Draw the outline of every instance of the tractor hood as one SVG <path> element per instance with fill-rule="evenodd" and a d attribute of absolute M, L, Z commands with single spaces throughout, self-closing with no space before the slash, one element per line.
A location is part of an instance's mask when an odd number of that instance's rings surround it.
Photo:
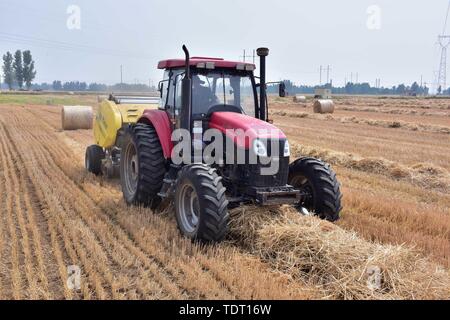
<path fill-rule="evenodd" d="M 233 140 L 238 147 L 249 149 L 255 139 L 259 138 L 264 140 L 269 139 L 286 139 L 286 137 L 282 131 L 273 125 L 269 123 L 253 117 L 233 112 L 214 112 L 211 117 L 209 124 L 209 128 L 213 128 L 218 130 L 225 134 L 229 138 Z"/>

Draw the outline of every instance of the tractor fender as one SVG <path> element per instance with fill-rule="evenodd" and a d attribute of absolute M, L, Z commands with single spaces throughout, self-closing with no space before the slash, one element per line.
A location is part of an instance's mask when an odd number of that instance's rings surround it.
<path fill-rule="evenodd" d="M 151 124 L 155 129 L 159 138 L 162 148 L 165 159 L 170 159 L 173 147 L 173 143 L 171 139 L 172 132 L 169 118 L 166 112 L 162 110 L 148 109 L 143 112 L 142 116 L 138 119 L 137 123 L 142 123 Z"/>

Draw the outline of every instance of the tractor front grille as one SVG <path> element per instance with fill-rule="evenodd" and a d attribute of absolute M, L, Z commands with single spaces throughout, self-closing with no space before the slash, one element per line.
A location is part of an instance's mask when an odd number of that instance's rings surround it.
<path fill-rule="evenodd" d="M 246 178 L 248 182 L 248 185 L 256 187 L 286 186 L 288 182 L 289 168 L 289 157 L 282 157 L 277 160 L 277 159 L 271 161 L 278 161 L 278 168 L 274 174 L 268 175 L 262 175 L 263 168 L 267 168 L 271 165 L 264 165 L 260 164 L 250 165 L 246 168 L 248 169 Z"/>

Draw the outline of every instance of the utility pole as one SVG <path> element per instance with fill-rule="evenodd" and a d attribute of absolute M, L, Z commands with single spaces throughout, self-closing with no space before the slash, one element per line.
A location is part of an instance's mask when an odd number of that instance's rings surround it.
<path fill-rule="evenodd" d="M 320 67 L 320 80 L 319 84 L 322 85 L 322 70 L 323 68 L 321 64 Z"/>
<path fill-rule="evenodd" d="M 356 74 L 356 84 L 358 84 L 358 78 L 359 74 L 357 72 Z"/>
<path fill-rule="evenodd" d="M 241 57 L 244 63 L 245 63 L 247 59 L 247 58 L 251 58 L 251 56 L 246 54 L 246 50 L 244 48 L 243 52 L 243 56 L 240 56 L 240 59 Z M 255 50 L 253 50 L 253 63 L 255 63 Z"/>
<path fill-rule="evenodd" d="M 353 85 L 353 71 L 351 74 L 351 82 Z"/>
<path fill-rule="evenodd" d="M 253 64 L 255 64 L 255 63 L 256 59 L 255 61 L 256 55 L 256 50 L 253 50 Z"/>
<path fill-rule="evenodd" d="M 327 84 L 331 82 L 329 82 L 330 76 L 330 65 L 328 65 L 327 68 Z"/>
<path fill-rule="evenodd" d="M 121 64 L 120 68 L 120 72 L 121 76 L 120 74 L 121 80 L 120 82 L 122 86 L 123 84 L 123 67 Z"/>

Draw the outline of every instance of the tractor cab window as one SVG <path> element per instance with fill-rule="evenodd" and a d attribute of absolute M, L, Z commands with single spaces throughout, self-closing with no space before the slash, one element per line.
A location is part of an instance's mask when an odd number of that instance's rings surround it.
<path fill-rule="evenodd" d="M 170 76 L 170 80 L 168 83 L 168 96 L 167 100 L 166 109 L 172 117 L 178 116 L 181 106 L 181 81 L 184 76 L 184 70 L 172 70 Z"/>
<path fill-rule="evenodd" d="M 192 106 L 194 114 L 203 115 L 207 114 L 211 107 L 219 105 L 227 105 L 239 107 L 245 114 L 255 117 L 255 98 L 252 79 L 248 74 L 242 73 L 232 70 L 229 71 L 208 71 L 203 73 L 199 72 L 192 75 Z"/>
<path fill-rule="evenodd" d="M 164 73 L 163 78 L 159 85 L 159 90 L 161 90 L 160 94 L 161 94 L 160 104 L 159 108 L 163 110 L 165 109 L 167 102 L 168 93 L 169 85 L 169 80 L 170 74 L 168 70 L 167 69 Z"/>

